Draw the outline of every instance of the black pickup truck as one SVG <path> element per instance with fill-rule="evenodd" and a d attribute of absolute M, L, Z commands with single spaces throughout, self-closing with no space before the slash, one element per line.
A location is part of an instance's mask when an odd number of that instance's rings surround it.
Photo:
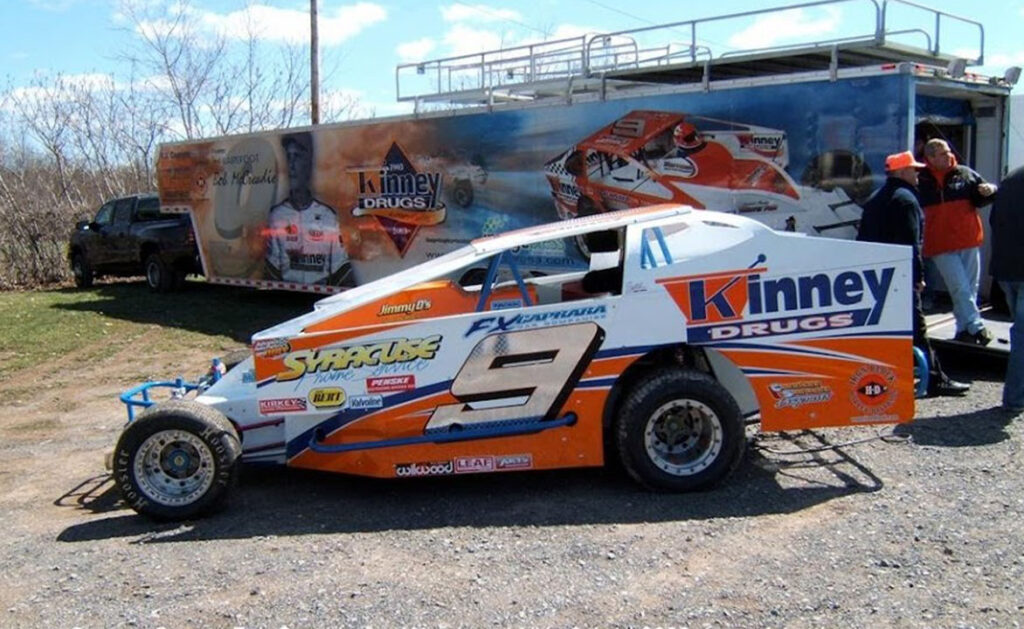
<path fill-rule="evenodd" d="M 94 219 L 79 222 L 71 236 L 68 256 L 76 284 L 80 287 L 89 287 L 95 278 L 102 276 L 124 276 L 145 275 L 148 284 L 153 291 L 166 292 L 179 288 L 188 273 L 202 273 L 195 238 L 190 219 L 187 215 L 161 213 L 157 194 L 142 194 L 108 201 L 97 212 Z"/>

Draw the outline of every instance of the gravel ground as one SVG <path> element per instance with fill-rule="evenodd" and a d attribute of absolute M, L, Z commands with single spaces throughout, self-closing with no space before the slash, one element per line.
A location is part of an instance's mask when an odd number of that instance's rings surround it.
<path fill-rule="evenodd" d="M 391 481 L 378 481 L 269 469 L 247 469 L 226 512 L 184 525 L 151 524 L 120 505 L 101 465 L 120 428 L 121 411 L 112 399 L 121 386 L 81 389 L 73 405 L 61 399 L 65 385 L 28 399 L 6 390 L 0 398 L 0 627 L 35 627 L 637 626 L 642 627 L 1014 627 L 1024 624 L 1024 479 L 1021 472 L 1024 417 L 1010 417 L 997 409 L 1001 387 L 1000 366 L 946 358 L 947 370 L 975 384 L 968 398 L 920 400 L 917 420 L 894 431 L 865 428 L 756 436 L 738 473 L 715 491 L 689 495 L 657 495 L 640 490 L 615 469 Z M 782 453 L 857 440 L 864 442 L 810 454 Z"/>

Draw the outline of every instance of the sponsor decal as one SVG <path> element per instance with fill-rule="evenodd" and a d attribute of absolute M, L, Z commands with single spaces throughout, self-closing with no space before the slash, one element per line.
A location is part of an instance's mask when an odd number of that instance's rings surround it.
<path fill-rule="evenodd" d="M 662 167 L 667 173 L 676 175 L 685 178 L 692 178 L 697 176 L 698 172 L 698 165 L 690 158 L 685 156 L 669 157 L 663 161 Z"/>
<path fill-rule="evenodd" d="M 523 307 L 523 303 L 521 299 L 504 299 L 500 300 L 494 300 L 490 302 L 489 309 L 493 311 L 498 310 L 505 310 Z"/>
<path fill-rule="evenodd" d="M 412 390 L 416 388 L 415 376 L 410 374 L 400 375 L 374 377 L 366 379 L 366 391 L 369 393 L 381 393 Z"/>
<path fill-rule="evenodd" d="M 468 337 L 478 332 L 506 332 L 521 329 L 541 327 L 578 321 L 586 321 L 604 318 L 607 313 L 606 305 L 591 306 L 571 308 L 552 312 L 533 314 L 517 314 L 510 317 L 501 316 L 491 317 L 484 317 L 473 322 L 463 337 Z"/>
<path fill-rule="evenodd" d="M 776 409 L 789 408 L 797 408 L 809 404 L 825 403 L 833 398 L 833 391 L 820 380 L 809 380 L 789 383 L 773 383 L 769 385 L 769 391 L 776 400 L 775 405 Z"/>
<path fill-rule="evenodd" d="M 495 457 L 495 467 L 496 471 L 511 470 L 533 469 L 533 465 L 532 454 L 526 453 L 525 454 L 505 455 Z"/>
<path fill-rule="evenodd" d="M 895 267 L 874 268 L 808 275 L 765 278 L 767 267 L 760 266 L 766 259 L 762 253 L 750 268 L 694 276 L 662 279 L 656 281 L 664 286 L 688 320 L 688 339 L 695 342 L 779 335 L 838 328 L 877 325 L 883 311 L 895 272 Z M 829 308 L 860 306 L 832 312 L 823 312 Z M 771 318 L 765 317 L 777 313 L 787 316 Z M 741 323 L 750 318 L 760 319 L 755 322 Z"/>
<path fill-rule="evenodd" d="M 260 357 L 271 358 L 285 354 L 291 350 L 290 345 L 287 339 L 279 338 L 277 339 L 264 339 L 254 342 L 253 347 L 253 353 Z"/>
<path fill-rule="evenodd" d="M 303 398 L 278 398 L 276 399 L 267 399 L 259 400 L 259 410 L 261 414 L 267 414 L 297 412 L 305 412 L 307 409 L 307 401 Z"/>
<path fill-rule="evenodd" d="M 242 383 L 247 384 L 254 383 L 256 380 L 255 373 L 254 369 L 249 369 L 242 373 Z"/>
<path fill-rule="evenodd" d="M 442 461 L 440 462 L 404 463 L 395 465 L 395 475 L 398 477 L 413 477 L 434 476 L 449 475 L 453 474 L 453 465 L 452 461 Z"/>
<path fill-rule="evenodd" d="M 896 376 L 893 370 L 888 368 L 870 365 L 866 365 L 857 370 L 851 377 L 849 381 L 851 386 L 850 399 L 859 410 L 869 416 L 879 416 L 883 414 L 895 403 L 898 392 L 895 387 L 896 381 Z"/>
<path fill-rule="evenodd" d="M 378 394 L 379 395 L 359 395 L 350 397 L 348 401 L 348 408 L 354 410 L 359 410 L 381 408 L 383 407 L 383 396 Z"/>
<path fill-rule="evenodd" d="M 468 457 L 457 457 L 454 461 L 454 470 L 456 474 L 471 473 L 481 473 L 495 471 L 495 461 L 493 456 L 470 456 Z"/>
<path fill-rule="evenodd" d="M 345 405 L 346 399 L 346 394 L 343 388 L 336 387 L 322 388 L 313 389 L 309 394 L 308 398 L 310 403 L 318 409 L 327 408 L 339 408 Z"/>
<path fill-rule="evenodd" d="M 402 304 L 382 304 L 377 316 L 405 315 L 423 311 L 430 310 L 432 306 L 432 302 L 427 299 L 420 299 L 414 302 Z"/>
<path fill-rule="evenodd" d="M 418 172 L 399 145 L 393 142 L 380 165 L 350 170 L 358 190 L 357 204 L 353 211 L 353 216 L 374 216 L 398 249 L 400 255 L 404 256 L 420 227 L 440 224 L 445 220 L 446 208 L 441 200 L 442 184 L 442 172 Z"/>
<path fill-rule="evenodd" d="M 276 379 L 281 382 L 294 380 L 313 373 L 354 369 L 369 366 L 387 365 L 421 360 L 432 360 L 439 348 L 442 338 L 441 334 L 422 339 L 395 339 L 372 344 L 347 346 L 314 350 L 308 349 L 288 353 L 283 360 L 285 370 L 277 374 Z"/>

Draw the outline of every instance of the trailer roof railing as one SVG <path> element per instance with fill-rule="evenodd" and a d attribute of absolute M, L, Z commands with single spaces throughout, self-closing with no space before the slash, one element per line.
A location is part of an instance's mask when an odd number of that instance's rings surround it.
<path fill-rule="evenodd" d="M 952 28 L 957 50 L 977 50 L 977 57 L 966 59 L 968 65 L 983 64 L 984 28 L 977 22 L 906 0 L 821 0 L 607 33 L 599 33 L 401 65 L 396 68 L 396 92 L 398 101 L 462 103 L 492 103 L 498 100 L 529 100 L 595 89 L 598 83 L 681 83 L 706 80 L 712 70 L 720 77 L 756 76 L 839 67 L 854 67 L 901 61 L 943 66 L 956 57 L 948 34 Z M 722 28 L 748 28 L 752 19 L 800 19 L 791 12 L 822 8 L 838 22 L 839 11 L 854 11 L 842 14 L 842 22 L 865 29 L 861 34 L 841 38 L 803 41 L 780 46 L 752 47 L 733 46 L 716 56 L 703 38 L 720 35 Z M 965 34 L 978 39 L 964 45 Z"/>

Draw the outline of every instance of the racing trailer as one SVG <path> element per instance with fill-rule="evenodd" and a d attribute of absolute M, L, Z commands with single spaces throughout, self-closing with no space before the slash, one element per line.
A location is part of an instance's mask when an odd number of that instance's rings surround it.
<path fill-rule="evenodd" d="M 167 144 L 160 148 L 158 175 L 162 208 L 192 214 L 205 273 L 211 282 L 331 293 L 364 284 L 448 253 L 480 237 L 547 222 L 664 202 L 742 214 L 775 229 L 840 239 L 855 235 L 861 202 L 884 178 L 884 155 L 917 147 L 932 136 L 948 139 L 962 161 L 995 182 L 1005 170 L 1009 93 L 1020 69 L 993 78 L 968 71 L 983 61 L 984 30 L 982 24 L 902 0 L 826 0 L 763 10 L 546 42 L 398 66 L 396 73 L 397 98 L 414 106 L 410 115 Z M 796 19 L 810 11 L 827 11 L 855 35 L 765 49 L 735 49 L 716 55 L 702 40 L 741 34 L 760 18 Z M 585 243 L 575 238 L 520 259 L 524 272 L 547 273 L 588 268 Z"/>

